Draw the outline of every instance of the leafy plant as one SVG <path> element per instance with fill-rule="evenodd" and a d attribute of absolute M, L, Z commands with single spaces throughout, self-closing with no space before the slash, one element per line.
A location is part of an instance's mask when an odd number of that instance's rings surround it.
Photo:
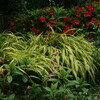
<path fill-rule="evenodd" d="M 26 33 L 28 32 L 32 32 L 32 34 L 34 34 L 38 35 L 42 33 L 45 36 L 50 38 L 52 33 L 50 29 L 51 26 L 55 31 L 55 32 L 60 33 L 66 33 L 68 35 L 73 35 L 77 36 L 78 35 L 84 35 L 84 37 L 90 40 L 92 40 L 96 37 L 98 36 L 93 33 L 96 33 L 97 29 L 94 29 L 95 27 L 91 25 L 93 24 L 98 27 L 100 23 L 99 22 L 99 14 L 96 14 L 99 12 L 99 8 L 97 3 L 90 3 L 92 4 L 87 4 L 82 7 L 72 7 L 72 9 L 65 9 L 61 7 L 60 8 L 54 7 L 49 7 L 41 9 L 39 9 L 28 11 L 23 14 L 19 14 L 19 15 L 16 20 L 15 18 L 12 22 L 11 20 L 9 24 L 8 30 L 15 32 L 22 32 Z M 83 0 L 79 2 L 84 2 L 84 0 Z M 57 1 L 53 1 L 53 3 L 55 2 Z M 67 30 L 70 29 L 70 31 Z M 75 32 L 78 31 L 80 32 Z M 65 3 L 65 0 L 64 1 Z M 81 30 L 78 30 L 79 29 Z M 66 32 L 67 31 L 69 32 Z"/>
<path fill-rule="evenodd" d="M 96 50 L 95 49 L 93 45 L 92 45 L 82 37 L 67 36 L 64 34 L 61 35 L 59 34 L 54 33 L 50 39 L 46 38 L 45 38 L 41 35 L 37 36 L 29 35 L 29 39 L 27 40 L 23 39 L 23 37 L 17 37 L 14 35 L 9 35 L 9 37 L 8 37 L 3 45 L 3 47 L 6 47 L 4 50 L 9 50 L 9 52 L 8 52 L 11 58 L 12 59 L 18 62 L 19 62 L 24 59 L 28 59 L 29 63 L 26 66 L 27 69 L 33 68 L 33 70 L 40 73 L 40 75 L 42 70 L 43 72 L 43 69 L 45 73 L 49 74 L 50 70 L 51 72 L 55 71 L 55 70 L 54 66 L 58 66 L 60 68 L 64 67 L 71 68 L 74 75 L 76 77 L 80 75 L 84 78 L 86 78 L 87 73 L 88 71 L 88 73 L 92 79 L 94 79 L 96 66 L 95 66 L 94 62 L 96 62 L 94 58 L 95 56 L 96 55 L 92 53 Z M 10 40 L 11 42 L 6 42 Z M 57 38 L 59 39 L 54 39 Z M 16 37 L 16 41 L 15 39 Z M 8 47 L 6 46 L 10 46 Z M 51 42 L 48 42 L 49 41 Z"/>
<path fill-rule="evenodd" d="M 57 100 L 57 98 L 56 98 L 59 93 L 64 91 L 64 89 L 60 89 L 60 87 L 58 90 L 58 83 L 52 83 L 50 88 L 48 87 L 43 88 L 49 93 L 45 96 L 48 97 L 49 100 Z"/>
<path fill-rule="evenodd" d="M 39 84 L 37 84 L 33 83 L 30 89 L 27 91 L 25 92 L 29 92 L 27 94 L 29 95 L 26 95 L 26 98 L 30 100 L 40 98 L 43 91 L 42 90 Z"/>

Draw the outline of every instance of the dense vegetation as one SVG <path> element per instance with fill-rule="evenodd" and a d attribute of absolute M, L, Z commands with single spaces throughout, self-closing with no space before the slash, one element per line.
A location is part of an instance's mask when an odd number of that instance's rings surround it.
<path fill-rule="evenodd" d="M 32 4 L 38 1 L 32 1 L 28 2 L 27 0 L 16 1 L 10 0 L 13 1 L 9 3 L 17 4 L 18 11 L 13 11 L 17 13 L 16 15 L 9 14 L 11 15 L 7 18 L 6 16 L 4 17 L 10 20 L 5 23 L 6 20 L 4 18 L 4 27 L 1 21 L 2 30 L 0 34 L 0 100 L 59 100 L 100 100 L 100 72 L 99 74 L 100 68 L 100 13 L 99 15 L 100 9 L 100 1 L 96 0 L 85 2 L 85 0 L 80 0 L 80 2 L 75 2 L 71 4 L 70 0 L 59 0 L 58 4 L 56 5 L 57 0 L 48 1 L 48 0 L 44 3 L 43 4 L 43 0 L 40 0 L 38 4 L 40 3 L 40 6 L 36 5 L 32 8 L 31 4 Z M 84 1 L 84 4 L 79 7 L 78 4 L 82 4 Z M 2 12 L 0 11 L 2 15 L 8 12 Z M 65 4 L 69 5 L 67 8 Z M 23 8 L 22 10 L 21 5 Z"/>

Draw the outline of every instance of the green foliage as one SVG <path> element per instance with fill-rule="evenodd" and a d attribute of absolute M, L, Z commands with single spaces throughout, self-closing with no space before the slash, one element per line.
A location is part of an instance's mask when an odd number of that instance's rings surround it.
<path fill-rule="evenodd" d="M 64 91 L 63 89 L 58 89 L 58 83 L 52 83 L 50 89 L 49 87 L 45 87 L 45 89 L 48 93 L 46 96 L 50 99 L 48 100 L 52 100 L 52 99 L 56 100 L 56 98 L 57 94 Z"/>
<path fill-rule="evenodd" d="M 99 41 L 99 23 L 100 25 L 99 16 L 99 4 L 95 3 L 90 3 L 92 4 L 87 4 L 80 8 L 79 7 L 73 7 L 70 9 L 65 9 L 61 7 L 59 8 L 53 7 L 49 7 L 41 9 L 38 9 L 27 11 L 23 14 L 19 14 L 15 19 L 9 22 L 8 30 L 14 32 L 21 32 L 25 34 L 26 36 L 27 32 L 31 32 L 31 34 L 39 35 L 40 34 L 45 35 L 45 37 L 50 38 L 52 36 L 51 27 L 53 28 L 55 32 L 60 33 L 66 33 L 68 35 L 73 35 L 78 36 L 82 35 L 87 39 L 90 41 Z M 98 45 L 98 42 L 95 43 Z M 92 9 L 91 11 L 88 9 Z M 81 9 L 81 11 L 78 10 Z M 90 12 L 92 13 L 89 13 Z"/>
<path fill-rule="evenodd" d="M 86 5 L 84 0 L 77 1 L 69 0 L 42 0 L 38 1 L 34 0 L 26 1 L 28 0 L 10 0 L 9 4 L 16 6 L 18 12 L 24 12 L 24 14 L 19 14 L 19 16 L 15 19 L 10 18 L 9 23 L 4 19 L 7 17 L 2 15 L 6 13 L 0 11 L 0 17 L 1 21 L 0 26 L 0 30 L 3 30 L 5 28 L 5 24 L 9 24 L 8 29 L 9 31 L 13 31 L 15 33 L 6 33 L 0 34 L 0 100 L 34 100 L 48 100 L 100 100 L 100 89 L 98 84 L 95 88 L 85 81 L 91 82 L 91 80 L 99 83 L 100 55 L 100 26 L 99 28 L 100 22 L 100 17 L 99 13 L 100 11 L 99 2 L 93 2 L 92 5 Z M 74 7 L 71 9 L 63 9 L 63 7 L 71 7 L 71 5 L 81 5 L 84 1 L 84 7 L 80 8 Z M 63 6 L 62 8 L 50 7 L 30 11 L 26 9 L 28 9 L 45 7 L 46 5 L 53 6 L 58 6 L 56 7 Z M 6 11 L 9 11 L 12 7 Z M 9 5 L 4 8 L 6 9 Z M 14 9 L 14 10 L 16 14 L 16 10 Z M 7 4 L 9 0 L 7 0 Z M 78 10 L 82 10 L 81 12 Z M 88 14 L 85 13 L 88 12 Z M 10 16 L 10 11 L 9 14 Z M 22 33 L 19 32 L 24 32 Z"/>
<path fill-rule="evenodd" d="M 94 80 L 95 72 L 96 68 L 95 63 L 96 62 L 94 58 L 95 56 L 96 55 L 92 53 L 95 51 L 94 45 L 93 47 L 88 41 L 87 41 L 82 37 L 73 37 L 75 36 L 70 37 L 65 35 L 66 34 L 60 35 L 56 35 L 56 32 L 55 35 L 54 33 L 50 39 L 46 38 L 45 38 L 41 35 L 37 36 L 29 35 L 29 39 L 27 40 L 26 40 L 21 37 L 16 37 L 15 35 L 11 34 L 10 34 L 3 45 L 4 50 L 8 50 L 8 54 L 10 55 L 11 59 L 12 59 L 19 63 L 26 59 L 26 69 L 30 69 L 30 68 L 36 72 L 39 72 L 41 75 L 41 73 L 44 69 L 44 72 L 48 74 L 51 70 L 51 72 L 55 71 L 55 70 L 54 66 L 58 66 L 60 68 L 64 67 L 67 68 L 71 68 L 74 75 L 76 77 L 81 75 L 85 80 L 88 72 L 90 77 Z M 54 39 L 57 38 L 58 38 L 58 40 Z M 49 41 L 51 42 L 48 42 Z"/>
<path fill-rule="evenodd" d="M 31 87 L 32 88 L 27 91 L 28 92 L 28 96 L 27 94 L 26 97 L 28 100 L 36 99 L 40 99 L 42 92 L 43 92 L 42 89 L 39 84 L 37 84 L 33 83 Z"/>
<path fill-rule="evenodd" d="M 15 94 L 12 94 L 7 97 L 1 92 L 1 89 L 0 91 L 0 99 L 3 100 L 14 100 L 15 98 Z"/>

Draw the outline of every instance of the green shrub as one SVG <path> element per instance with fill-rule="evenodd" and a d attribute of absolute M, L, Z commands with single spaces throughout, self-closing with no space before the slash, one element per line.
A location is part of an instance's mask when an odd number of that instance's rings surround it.
<path fill-rule="evenodd" d="M 75 77 L 80 76 L 80 75 L 85 79 L 87 78 L 87 74 L 94 80 L 95 73 L 96 67 L 95 63 L 96 63 L 95 59 L 95 55 L 94 50 L 95 52 L 95 47 L 90 43 L 84 39 L 85 38 L 79 36 L 77 37 L 71 36 L 67 36 L 64 34 L 60 35 L 62 34 L 53 33 L 51 38 L 46 38 L 41 35 L 37 36 L 32 36 L 34 35 L 29 34 L 28 40 L 23 38 L 24 37 L 18 37 L 12 34 L 9 35 L 3 45 L 4 50 L 7 50 L 11 58 L 9 59 L 12 59 L 18 62 L 20 62 L 25 59 L 29 62 L 26 68 L 33 68 L 33 70 L 40 73 L 44 70 L 48 75 L 51 70 L 51 72 L 56 71 L 54 67 L 55 66 L 59 66 L 57 67 L 61 68 L 63 67 L 72 69 L 72 71 Z"/>
<path fill-rule="evenodd" d="M 23 14 L 19 14 L 19 16 L 15 19 L 11 21 L 10 21 L 9 25 L 8 30 L 15 32 L 20 32 L 24 33 L 24 34 L 28 32 L 32 32 L 32 34 L 40 35 L 38 34 L 42 33 L 44 35 L 48 35 L 52 34 L 49 32 L 51 31 L 50 28 L 51 26 L 57 33 L 61 33 L 61 34 L 65 32 L 69 29 L 73 29 L 74 30 L 70 30 L 72 31 L 67 32 L 67 35 L 84 35 L 84 37 L 92 40 L 96 39 L 98 37 L 99 33 L 97 33 L 97 30 L 100 29 L 99 24 L 100 26 L 99 11 L 99 3 L 94 3 L 90 4 L 87 4 L 83 7 L 74 7 L 70 9 L 65 9 L 61 8 L 51 7 L 40 9 L 39 9 L 28 11 Z M 78 30 L 80 32 L 76 33 L 74 33 Z M 76 28 L 74 29 L 72 28 Z"/>

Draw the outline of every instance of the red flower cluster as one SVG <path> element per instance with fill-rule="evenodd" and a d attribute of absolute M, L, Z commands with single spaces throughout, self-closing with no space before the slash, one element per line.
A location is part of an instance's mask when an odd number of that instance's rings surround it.
<path fill-rule="evenodd" d="M 88 10 L 88 11 L 93 12 L 95 11 L 94 5 L 93 7 L 91 4 L 89 4 L 87 5 L 86 6 Z"/>
<path fill-rule="evenodd" d="M 74 29 L 72 29 L 68 31 L 67 35 L 71 35 L 75 34 L 76 30 Z"/>
<path fill-rule="evenodd" d="M 50 19 L 50 23 L 56 24 L 54 23 L 56 23 L 56 20 L 54 19 Z"/>
<path fill-rule="evenodd" d="M 87 23 L 86 21 L 86 26 L 89 27 L 91 23 L 89 20 Z"/>
<path fill-rule="evenodd" d="M 52 15 L 54 14 L 54 10 L 50 9 L 52 10 L 49 10 L 49 14 Z"/>
<path fill-rule="evenodd" d="M 46 23 L 47 28 L 48 27 L 52 27 L 53 29 L 53 25 L 50 24 L 52 23 L 47 22 L 49 23 Z"/>
<path fill-rule="evenodd" d="M 42 11 L 46 11 L 46 8 L 42 8 Z"/>
<path fill-rule="evenodd" d="M 63 33 L 65 33 L 65 31 L 67 35 L 72 35 L 77 31 L 75 29 L 72 29 L 68 30 L 63 30 L 62 34 Z"/>
<path fill-rule="evenodd" d="M 95 23 L 96 22 L 96 18 L 92 18 L 91 21 L 91 23 Z"/>
<path fill-rule="evenodd" d="M 93 33 L 91 33 L 87 36 L 91 39 L 95 36 Z"/>
<path fill-rule="evenodd" d="M 63 26 L 63 29 L 66 30 L 70 29 L 70 25 L 67 24 Z"/>
<path fill-rule="evenodd" d="M 31 32 L 33 32 L 37 35 L 41 34 L 40 33 L 40 31 L 33 27 L 31 30 L 33 31 Z"/>
<path fill-rule="evenodd" d="M 82 12 L 83 10 L 83 8 L 76 8 L 77 13 L 78 12 Z"/>
<path fill-rule="evenodd" d="M 84 16 L 87 17 L 91 17 L 92 13 L 90 11 L 86 11 L 85 13 L 84 11 Z"/>
<path fill-rule="evenodd" d="M 39 16 L 39 21 L 42 22 L 46 22 L 46 18 L 42 16 L 40 18 Z"/>
<path fill-rule="evenodd" d="M 51 15 L 55 14 L 55 10 L 53 9 L 49 9 L 49 10 L 46 8 L 41 9 L 41 13 L 40 13 L 41 15 L 36 18 L 29 18 L 33 20 L 30 21 L 29 19 L 27 21 L 27 18 L 24 22 L 23 20 L 23 24 L 25 24 L 24 26 L 26 25 L 32 27 L 33 25 L 30 24 L 34 24 L 34 27 L 30 29 L 32 30 L 31 31 L 38 35 L 39 34 L 40 34 L 43 30 L 44 34 L 48 34 L 45 36 L 49 38 L 52 36 L 50 33 L 48 33 L 50 29 L 50 27 L 54 27 L 54 29 L 57 33 L 58 32 L 60 31 L 60 27 L 61 28 L 63 32 L 61 33 L 66 33 L 67 35 L 71 35 L 75 34 L 76 30 L 75 29 L 71 29 L 71 27 L 72 27 L 76 28 L 81 27 L 85 29 L 87 27 L 91 32 L 92 28 L 93 27 L 89 28 L 88 27 L 90 27 L 91 23 L 96 23 L 94 24 L 100 25 L 100 21 L 95 19 L 95 18 L 92 18 L 92 16 L 96 17 L 95 16 L 96 13 L 92 13 L 95 11 L 95 7 L 93 5 L 89 4 L 88 3 L 85 7 L 75 8 L 74 11 L 71 12 L 70 15 L 67 14 L 70 14 L 66 12 L 66 10 L 63 14 L 63 11 L 61 14 L 57 14 L 60 15 L 60 16 L 58 16 L 59 18 L 56 21 L 56 17 Z M 17 26 L 16 22 L 18 21 L 14 21 L 9 24 L 10 25 L 9 29 L 15 29 L 16 24 Z M 91 38 L 94 36 L 91 34 L 90 34 L 87 36 Z M 25 30 L 27 31 L 29 28 L 29 27 Z M 56 27 L 57 25 L 59 28 L 59 29 Z M 59 17 L 62 16 L 61 17 L 63 18 L 61 18 Z M 96 1 L 98 0 L 93 0 Z M 42 27 L 41 25 L 42 23 Z M 35 22 L 36 21 L 38 22 Z M 41 30 L 38 30 L 39 29 Z"/>
<path fill-rule="evenodd" d="M 77 13 L 76 16 L 77 17 L 81 17 L 81 13 Z"/>
<path fill-rule="evenodd" d="M 96 23 L 96 18 L 92 18 L 91 21 L 86 22 L 86 26 L 88 27 L 92 24 L 90 23 Z"/>
<path fill-rule="evenodd" d="M 15 29 L 15 23 L 14 22 L 10 22 L 9 25 L 9 30 L 11 30 Z"/>
<path fill-rule="evenodd" d="M 65 21 L 70 21 L 70 16 L 67 16 L 65 19 Z"/>
<path fill-rule="evenodd" d="M 80 20 L 76 19 L 71 21 L 72 25 L 78 25 L 80 22 Z"/>

